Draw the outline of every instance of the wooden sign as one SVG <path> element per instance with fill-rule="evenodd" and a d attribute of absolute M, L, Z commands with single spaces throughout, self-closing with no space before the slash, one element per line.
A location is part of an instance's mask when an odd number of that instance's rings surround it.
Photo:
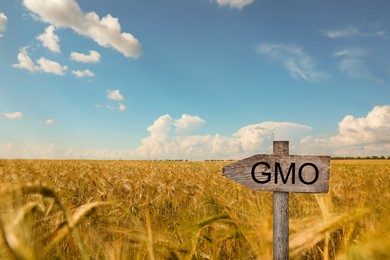
<path fill-rule="evenodd" d="M 231 164 L 224 167 L 222 174 L 226 177 L 245 186 L 254 190 L 269 191 L 292 192 L 315 193 L 327 193 L 329 190 L 329 176 L 330 156 L 314 156 L 262 154 L 258 154 Z"/>
<path fill-rule="evenodd" d="M 289 192 L 327 193 L 329 190 L 329 178 L 330 156 L 313 156 L 289 155 L 289 141 L 274 141 L 273 146 L 274 154 L 259 154 L 225 166 L 222 170 L 222 175 L 249 188 L 254 190 L 273 191 L 273 231 L 273 246 L 273 260 L 288 260 L 288 242 L 289 220 L 288 222 L 289 211 L 288 202 Z"/>
<path fill-rule="evenodd" d="M 250 188 L 255 190 L 268 191 L 273 191 L 273 260 L 288 260 L 289 246 L 289 192 L 320 193 L 327 193 L 329 190 L 329 180 L 330 160 L 330 156 L 311 156 L 289 155 L 289 141 L 273 141 L 273 155 L 259 154 L 239 161 L 224 167 L 222 172 L 223 176 Z"/>

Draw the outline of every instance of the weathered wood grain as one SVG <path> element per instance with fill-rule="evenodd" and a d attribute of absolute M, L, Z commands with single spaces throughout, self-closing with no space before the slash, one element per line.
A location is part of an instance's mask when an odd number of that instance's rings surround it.
<path fill-rule="evenodd" d="M 231 164 L 224 167 L 222 175 L 243 185 L 254 190 L 269 191 L 297 192 L 308 193 L 327 193 L 329 190 L 329 180 L 330 156 L 315 156 L 287 155 L 282 150 L 281 154 L 269 155 L 271 154 L 258 154 Z M 256 167 L 254 171 L 254 175 L 257 180 L 261 182 L 266 182 L 270 175 L 270 182 L 264 183 L 256 182 L 252 176 L 252 169 L 255 164 L 262 162 L 269 163 L 270 170 L 265 165 L 261 164 Z M 311 164 L 315 165 L 318 170 L 318 179 L 313 183 L 315 175 L 315 169 Z M 295 172 L 291 169 L 289 174 L 291 164 L 295 165 Z M 275 181 L 275 173 L 276 167 L 278 168 L 276 177 Z M 302 166 L 301 175 L 299 177 L 299 170 Z M 287 183 L 283 183 L 283 176 Z M 295 178 L 292 177 L 294 172 Z M 287 180 L 288 172 L 289 175 Z"/>
<path fill-rule="evenodd" d="M 273 259 L 277 260 L 281 259 L 282 260 L 288 260 L 289 244 L 289 192 L 274 192 L 273 195 L 273 255 Z"/>
<path fill-rule="evenodd" d="M 288 260 L 289 252 L 289 193 L 287 192 L 274 191 L 273 194 L 273 260 Z M 289 141 L 273 141 L 273 155 L 284 156 L 289 156 Z"/>

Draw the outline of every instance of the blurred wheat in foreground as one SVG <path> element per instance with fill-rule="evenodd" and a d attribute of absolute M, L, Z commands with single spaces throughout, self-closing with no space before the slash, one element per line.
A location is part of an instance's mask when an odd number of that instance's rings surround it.
<path fill-rule="evenodd" d="M 57 161 L 35 160 L 0 160 L 0 259 L 272 259 L 272 193 L 252 191 L 221 176 L 221 168 L 230 162 L 173 162 L 151 161 Z M 316 195 L 304 194 L 290 194 L 290 259 L 390 259 L 390 160 L 344 160 L 331 162 L 331 181 L 329 194 Z"/>

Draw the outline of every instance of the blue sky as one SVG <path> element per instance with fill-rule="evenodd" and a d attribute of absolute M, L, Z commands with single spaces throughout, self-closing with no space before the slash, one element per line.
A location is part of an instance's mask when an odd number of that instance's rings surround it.
<path fill-rule="evenodd" d="M 388 15 L 390 3 L 384 0 L 370 1 L 353 0 L 337 1 L 197 0 L 115 0 L 111 1 L 59 0 L 0 0 L 0 157 L 5 158 L 180 159 L 239 159 L 257 153 L 271 153 L 272 140 L 290 140 L 291 154 L 326 154 L 340 156 L 390 155 L 390 19 Z"/>

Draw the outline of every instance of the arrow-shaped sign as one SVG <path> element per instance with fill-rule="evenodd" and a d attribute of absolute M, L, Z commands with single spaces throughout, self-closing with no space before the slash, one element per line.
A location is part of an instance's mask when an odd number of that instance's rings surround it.
<path fill-rule="evenodd" d="M 329 190 L 329 180 L 330 156 L 313 156 L 291 155 L 280 155 L 258 154 L 223 167 L 223 176 L 241 184 L 254 190 L 269 191 L 295 192 L 312 193 L 327 193 Z"/>

